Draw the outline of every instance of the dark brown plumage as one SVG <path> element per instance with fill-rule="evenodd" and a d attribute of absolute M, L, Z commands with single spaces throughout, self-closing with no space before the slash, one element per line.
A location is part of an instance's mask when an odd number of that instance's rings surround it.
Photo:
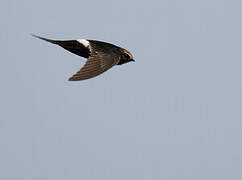
<path fill-rule="evenodd" d="M 69 51 L 77 55 L 82 57 L 87 58 L 87 60 L 84 66 L 75 74 L 68 80 L 72 81 L 76 81 L 83 80 L 95 77 L 102 73 L 106 71 L 115 65 L 121 65 L 125 63 L 127 63 L 131 61 L 134 61 L 133 58 L 132 54 L 128 51 L 122 48 L 109 43 L 93 40 L 87 40 L 83 39 L 75 40 L 55 40 L 44 38 L 39 36 L 33 35 L 33 36 L 51 43 L 56 44 Z"/>

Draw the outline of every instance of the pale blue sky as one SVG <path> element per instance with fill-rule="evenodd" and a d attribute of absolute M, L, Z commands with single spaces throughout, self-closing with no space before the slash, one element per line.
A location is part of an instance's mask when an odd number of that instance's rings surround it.
<path fill-rule="evenodd" d="M 156 180 L 225 180 L 229 179 L 238 180 L 242 179 L 242 60 L 242 10 L 242 2 L 238 0 L 197 0 L 127 1 L 73 1 L 43 0 L 39 1 L 25 0 L 3 0 L 0 7 L 1 43 L 1 56 L 0 77 L 1 83 L 0 108 L 0 180 Z M 84 64 L 84 59 L 74 55 L 59 47 L 31 37 L 31 33 L 54 39 L 77 39 L 82 38 L 102 40 L 124 47 L 133 53 L 136 62 L 115 67 L 94 79 L 77 82 L 70 82 L 66 80 Z"/>

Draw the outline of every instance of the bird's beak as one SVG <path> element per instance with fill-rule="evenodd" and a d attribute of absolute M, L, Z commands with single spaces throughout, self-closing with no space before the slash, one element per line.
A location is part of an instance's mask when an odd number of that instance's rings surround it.
<path fill-rule="evenodd" d="M 133 59 L 129 60 L 135 62 L 135 60 Z"/>

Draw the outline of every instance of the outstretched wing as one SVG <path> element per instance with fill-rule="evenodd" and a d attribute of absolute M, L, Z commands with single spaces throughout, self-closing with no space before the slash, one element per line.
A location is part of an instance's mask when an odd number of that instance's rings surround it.
<path fill-rule="evenodd" d="M 87 45 L 88 41 L 86 40 L 55 40 L 49 39 L 32 34 L 32 36 L 33 36 L 42 40 L 44 40 L 51 43 L 56 44 L 69 51 L 79 56 L 83 57 L 88 58 L 90 54 L 90 50 L 88 44 Z"/>
<path fill-rule="evenodd" d="M 112 54 L 105 53 L 107 52 L 103 52 L 97 51 L 99 52 L 93 52 L 95 53 L 91 54 L 83 67 L 75 74 L 68 80 L 71 81 L 76 81 L 88 79 L 97 76 L 106 71 L 115 65 L 118 64 L 119 60 L 119 59 L 117 56 L 117 55 L 110 53 Z"/>

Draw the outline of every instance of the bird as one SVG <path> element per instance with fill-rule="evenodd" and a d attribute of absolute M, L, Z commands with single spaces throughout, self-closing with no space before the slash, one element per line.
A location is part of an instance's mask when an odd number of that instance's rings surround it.
<path fill-rule="evenodd" d="M 66 50 L 70 51 L 70 52 L 82 57 L 87 58 L 87 60 L 81 69 L 77 72 L 71 77 L 70 76 L 69 81 L 79 81 L 88 79 L 93 78 L 103 73 L 111 68 L 116 65 L 120 65 L 125 64 L 129 62 L 135 61 L 132 54 L 127 50 L 123 48 L 110 43 L 94 40 L 83 39 L 71 40 L 55 40 L 46 38 L 33 34 L 32 35 L 32 36 L 56 45 L 58 45 Z"/>

